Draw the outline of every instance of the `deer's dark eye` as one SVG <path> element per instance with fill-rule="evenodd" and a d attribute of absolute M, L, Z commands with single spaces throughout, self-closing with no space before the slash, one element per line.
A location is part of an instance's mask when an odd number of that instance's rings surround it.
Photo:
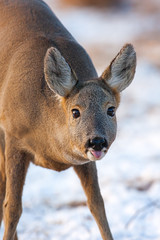
<path fill-rule="evenodd" d="M 80 117 L 80 111 L 77 109 L 72 109 L 72 114 L 74 119 L 75 117 L 75 119 Z"/>
<path fill-rule="evenodd" d="M 107 111 L 107 114 L 111 117 L 113 117 L 115 114 L 115 107 L 109 107 Z"/>

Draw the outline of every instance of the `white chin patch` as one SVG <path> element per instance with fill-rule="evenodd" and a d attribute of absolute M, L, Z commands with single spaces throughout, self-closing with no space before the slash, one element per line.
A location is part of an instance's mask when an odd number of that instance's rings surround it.
<path fill-rule="evenodd" d="M 99 160 L 103 158 L 105 156 L 106 152 L 102 151 L 100 151 L 88 150 L 87 152 L 87 156 L 90 161 L 94 161 Z"/>

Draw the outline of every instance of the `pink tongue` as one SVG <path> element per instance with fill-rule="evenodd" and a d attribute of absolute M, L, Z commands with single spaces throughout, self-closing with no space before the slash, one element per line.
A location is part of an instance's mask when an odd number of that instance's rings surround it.
<path fill-rule="evenodd" d="M 100 151 L 91 151 L 91 152 L 95 158 L 100 158 L 102 154 L 102 152 Z"/>

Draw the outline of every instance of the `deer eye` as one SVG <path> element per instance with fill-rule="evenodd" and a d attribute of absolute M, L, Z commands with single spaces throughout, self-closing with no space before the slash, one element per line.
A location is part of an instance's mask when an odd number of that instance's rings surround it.
<path fill-rule="evenodd" d="M 74 119 L 75 117 L 75 119 L 80 117 L 80 111 L 77 109 L 72 109 L 72 114 Z"/>
<path fill-rule="evenodd" d="M 115 107 L 109 107 L 107 111 L 107 114 L 111 117 L 115 116 Z"/>

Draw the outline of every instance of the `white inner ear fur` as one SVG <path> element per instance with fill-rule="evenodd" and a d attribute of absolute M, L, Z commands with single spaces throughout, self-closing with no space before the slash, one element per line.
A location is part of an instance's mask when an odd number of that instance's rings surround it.
<path fill-rule="evenodd" d="M 134 77 L 136 65 L 136 54 L 132 45 L 130 44 L 126 44 L 121 50 L 115 58 L 111 63 L 109 69 L 105 70 L 103 74 L 102 73 L 102 78 L 104 78 L 108 76 L 109 78 L 104 79 L 111 88 L 114 88 L 119 92 L 123 91 L 125 88 L 129 86 L 132 81 Z M 109 71 L 110 68 L 110 74 L 106 74 L 106 71 Z"/>
<path fill-rule="evenodd" d="M 56 93 L 57 94 L 63 97 L 67 96 L 75 85 L 77 81 L 75 74 L 73 72 L 70 67 L 61 54 L 56 48 L 52 47 L 48 49 L 44 60 L 44 67 L 45 79 L 50 89 Z"/>

